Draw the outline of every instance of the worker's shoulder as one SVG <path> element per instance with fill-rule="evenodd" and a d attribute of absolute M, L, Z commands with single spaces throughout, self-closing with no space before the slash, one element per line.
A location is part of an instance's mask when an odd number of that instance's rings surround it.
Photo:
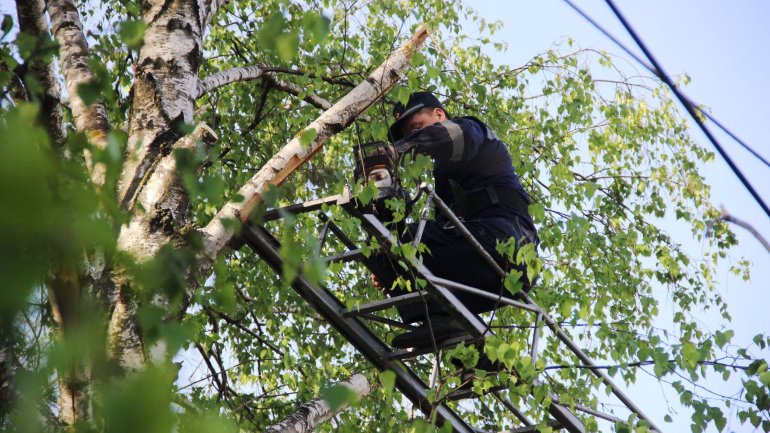
<path fill-rule="evenodd" d="M 478 118 L 474 116 L 463 116 L 452 119 L 452 120 L 468 124 L 474 124 L 478 126 L 487 140 L 500 140 L 488 125 Z"/>

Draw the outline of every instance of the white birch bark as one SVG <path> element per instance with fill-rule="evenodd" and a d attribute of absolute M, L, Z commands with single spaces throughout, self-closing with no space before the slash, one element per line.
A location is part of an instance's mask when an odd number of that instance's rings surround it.
<path fill-rule="evenodd" d="M 185 225 L 189 220 L 187 196 L 177 176 L 175 155 L 171 152 L 160 160 L 149 179 L 143 186 L 137 198 L 137 205 L 128 224 L 122 227 L 118 239 L 118 249 L 129 253 L 136 261 L 143 262 L 149 260 L 175 235 L 177 226 Z M 194 150 L 198 143 L 209 146 L 217 139 L 216 132 L 201 122 L 191 134 L 177 141 L 172 148 Z"/>
<path fill-rule="evenodd" d="M 310 433 L 318 425 L 329 420 L 335 415 L 345 409 L 347 405 L 342 406 L 333 411 L 327 401 L 319 397 L 299 407 L 296 411 L 280 422 L 266 429 L 264 433 Z M 372 388 L 366 378 L 360 374 L 351 376 L 350 380 L 341 384 L 355 392 L 358 400 L 370 393 Z"/>
<path fill-rule="evenodd" d="M 104 105 L 98 102 L 88 107 L 77 92 L 79 86 L 93 81 L 94 77 L 88 65 L 88 47 L 76 6 L 72 0 L 48 0 L 47 4 L 53 33 L 60 45 L 59 54 L 69 100 L 69 104 L 76 127 L 80 131 L 84 132 L 92 144 L 98 148 L 102 149 L 106 148 L 109 125 Z M 93 165 L 90 152 L 86 152 L 86 160 L 90 168 L 92 182 L 98 186 L 103 185 L 106 167 L 102 164 Z"/>
<path fill-rule="evenodd" d="M 190 137 L 183 137 L 182 126 L 193 122 L 194 97 L 197 91 L 197 72 L 200 60 L 203 29 L 202 24 L 207 6 L 205 0 L 180 0 L 171 2 L 162 0 L 148 0 L 142 3 L 142 19 L 147 25 L 142 46 L 136 62 L 132 104 L 129 114 L 129 136 L 127 154 L 120 180 L 119 199 L 123 208 L 132 211 L 129 223 L 121 227 L 117 245 L 119 250 L 127 253 L 139 263 L 147 261 L 178 235 L 176 229 L 187 222 L 189 217 L 187 197 L 175 174 L 176 167 L 172 149 L 179 147 L 193 147 L 198 139 L 205 141 L 215 138 L 212 131 L 204 125 L 199 126 Z M 135 315 L 137 306 L 131 296 L 130 282 L 119 270 L 114 273 L 115 303 L 108 331 L 110 358 L 119 368 L 130 371 L 143 368 L 146 359 Z"/>
<path fill-rule="evenodd" d="M 256 65 L 229 69 L 209 75 L 198 83 L 196 98 L 197 99 L 214 90 L 235 82 L 246 81 L 257 79 L 263 77 L 265 73 L 264 69 Z"/>
<path fill-rule="evenodd" d="M 129 116 L 129 135 L 127 156 L 120 179 L 119 198 L 124 209 L 132 209 L 144 183 L 166 150 L 182 136 L 181 125 L 193 123 L 194 103 L 198 85 L 197 72 L 200 63 L 203 30 L 202 21 L 206 6 L 204 0 L 183 0 L 171 2 L 158 0 L 143 1 L 143 19 L 148 26 L 144 36 L 144 42 L 136 62 L 132 104 Z"/>
<path fill-rule="evenodd" d="M 66 132 L 64 128 L 60 103 L 60 94 L 58 84 L 55 78 L 52 62 L 47 64 L 40 59 L 29 59 L 29 71 L 38 81 L 43 88 L 43 94 L 41 98 L 41 118 L 55 144 L 61 147 L 66 137 Z M 45 14 L 45 4 L 43 0 L 17 0 L 16 5 L 20 31 L 38 37 L 48 33 L 49 29 Z"/>
<path fill-rule="evenodd" d="M 227 245 L 235 234 L 232 224 L 228 225 L 224 220 L 246 221 L 261 199 L 261 195 L 269 185 L 280 185 L 298 168 L 319 151 L 328 138 L 345 128 L 396 84 L 404 70 L 408 67 L 411 57 L 420 47 L 429 33 L 425 28 L 421 28 L 401 47 L 394 52 L 366 79 L 299 133 L 275 155 L 237 192 L 245 200 L 238 202 L 231 201 L 222 208 L 207 226 L 201 230 L 204 242 L 203 256 L 200 263 L 202 269 L 210 265 Z M 299 142 L 305 133 L 316 134 L 309 144 L 304 146 Z"/>
<path fill-rule="evenodd" d="M 139 263 L 146 262 L 155 256 L 161 247 L 172 241 L 181 227 L 189 222 L 189 208 L 186 193 L 177 174 L 175 155 L 171 152 L 162 158 L 137 197 L 138 205 L 132 215 L 129 223 L 121 227 L 117 243 L 118 249 L 129 254 Z M 145 352 L 135 317 L 136 306 L 127 289 L 130 283 L 118 272 L 115 278 L 117 293 L 108 329 L 108 343 L 110 359 L 124 370 L 135 371 L 143 368 L 146 361 Z M 198 143 L 210 146 L 216 139 L 216 133 L 201 122 L 191 134 L 179 140 L 174 144 L 173 149 L 184 149 L 193 150 Z"/>

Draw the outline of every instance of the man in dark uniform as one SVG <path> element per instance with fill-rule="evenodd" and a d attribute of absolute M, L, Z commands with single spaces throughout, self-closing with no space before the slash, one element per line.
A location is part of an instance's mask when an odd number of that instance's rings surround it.
<path fill-rule="evenodd" d="M 414 152 L 429 155 L 434 161 L 435 192 L 462 219 L 467 228 L 504 270 L 515 267 L 495 251 L 496 244 L 514 238 L 519 242 L 537 242 L 535 227 L 527 210 L 529 201 L 516 173 L 506 146 L 484 123 L 474 117 L 462 117 L 450 119 L 439 100 L 430 92 L 417 92 L 411 95 L 406 106 L 399 104 L 394 108 L 395 121 L 390 128 L 390 137 L 398 154 Z M 422 255 L 423 264 L 436 276 L 488 291 L 499 296 L 512 296 L 503 286 L 502 280 L 495 272 L 446 221 L 427 221 L 422 240 L 430 252 Z M 427 347 L 446 339 L 462 336 L 467 332 L 457 323 L 434 301 L 428 301 L 427 306 L 421 303 L 398 306 L 398 311 L 405 323 L 423 322 L 415 330 L 396 336 L 392 342 L 394 348 Z M 379 278 L 374 284 L 385 289 L 390 296 L 402 295 L 405 291 L 393 284 L 399 273 L 393 264 L 384 264 L 377 273 Z M 475 314 L 491 311 L 500 305 L 495 301 L 461 292 L 454 292 L 460 301 Z M 412 224 L 406 237 L 410 237 L 416 227 Z M 530 283 L 524 280 L 524 291 L 529 289 Z M 430 320 L 429 326 L 426 319 L 426 309 Z"/>

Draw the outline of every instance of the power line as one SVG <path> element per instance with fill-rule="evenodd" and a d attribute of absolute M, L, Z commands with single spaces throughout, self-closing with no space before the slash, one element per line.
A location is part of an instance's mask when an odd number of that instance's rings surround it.
<path fill-rule="evenodd" d="M 639 57 L 634 53 L 625 45 L 585 12 L 577 6 L 570 0 L 564 0 L 574 11 L 580 15 L 636 61 L 663 81 L 662 72 L 656 69 L 643 59 Z M 681 94 L 687 103 L 712 122 L 721 130 L 729 136 L 745 149 L 767 166 L 770 167 L 770 162 L 752 148 L 712 115 L 706 111 L 698 108 L 698 104 L 694 103 L 688 96 Z"/>
<path fill-rule="evenodd" d="M 720 144 L 707 128 L 699 116 L 693 104 L 683 95 L 675 84 L 670 80 L 652 54 L 645 45 L 611 0 L 605 0 L 608 5 L 653 66 L 653 71 L 672 91 L 684 106 L 703 132 L 715 147 L 718 152 L 724 159 L 743 184 L 762 208 L 768 217 L 770 217 L 770 209 L 764 202 L 729 156 L 722 148 Z"/>

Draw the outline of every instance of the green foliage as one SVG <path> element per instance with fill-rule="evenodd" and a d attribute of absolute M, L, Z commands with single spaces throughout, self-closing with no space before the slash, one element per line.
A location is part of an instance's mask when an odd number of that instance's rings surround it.
<path fill-rule="evenodd" d="M 386 137 L 392 104 L 415 90 L 435 90 L 451 114 L 480 116 L 509 146 L 516 170 L 535 199 L 529 210 L 539 228 L 540 251 L 510 242 L 497 246 L 511 261 L 526 264 L 526 272 L 511 271 L 503 283 L 511 294 L 522 290 L 522 276 L 539 282 L 531 294 L 591 356 L 610 366 L 609 375 L 633 385 L 641 368 L 669 384 L 691 412 L 693 431 L 724 428 L 732 409 L 740 421 L 767 430 L 770 376 L 763 356 L 770 339 L 761 333 L 745 348 L 729 326 L 729 311 L 716 286 L 719 269 L 736 240 L 709 201 L 709 188 L 698 171 L 714 156 L 694 143 L 666 90 L 653 80 L 619 75 L 611 55 L 566 46 L 547 51 L 523 65 L 494 65 L 485 52 L 505 46 L 493 34 L 500 24 L 483 20 L 459 2 L 242 1 L 226 3 L 206 34 L 199 77 L 252 63 L 275 69 L 278 77 L 333 102 L 339 99 L 423 21 L 436 33 L 416 57 L 401 85 L 368 110 L 370 122 L 358 122 L 330 139 L 316 156 L 280 188 L 270 188 L 263 197 L 269 208 L 339 193 L 352 182 L 352 144 Z M 324 284 L 349 306 L 380 298 L 364 270 L 342 262 L 327 266 L 321 257 L 342 252 L 342 245 L 318 241 L 317 221 L 300 214 L 269 226 L 282 242 L 280 276 L 245 249 L 226 254 L 191 288 L 187 273 L 201 242 L 194 229 L 204 225 L 285 144 L 298 135 L 303 147 L 315 140 L 316 130 L 305 130 L 321 110 L 260 80 L 238 83 L 215 90 L 198 101 L 195 120 L 213 127 L 220 139 L 211 147 L 175 152 L 178 173 L 193 210 L 191 221 L 174 221 L 175 241 L 143 264 L 114 251 L 120 227 L 131 217 L 118 206 L 115 191 L 126 148 L 134 52 L 142 47 L 146 30 L 139 3 L 106 1 L 100 8 L 82 8 L 96 80 L 77 89 L 86 104 L 104 102 L 112 128 L 106 149 L 94 149 L 84 136 L 71 131 L 64 150 L 54 150 L 38 120 L 39 102 L 2 105 L 0 115 L 0 269 L 7 290 L 0 290 L 1 336 L 9 338 L 27 372 L 17 376 L 16 385 L 27 398 L 0 423 L 20 431 L 41 431 L 38 401 L 55 405 L 57 389 L 51 378 L 87 357 L 93 368 L 94 421 L 76 428 L 81 431 L 260 431 L 293 411 L 297 404 L 322 394 L 335 405 L 353 401 L 343 388 L 324 386 L 372 368 L 286 284 L 299 275 Z M 608 391 L 562 347 L 545 328 L 536 360 L 529 355 L 533 315 L 503 308 L 492 318 L 497 336 L 488 341 L 482 352 L 508 369 L 495 376 L 478 370 L 472 388 L 478 393 L 502 383 L 510 400 L 535 420 L 546 420 L 544 407 L 556 395 L 562 403 L 599 407 Z M 122 377 L 105 362 L 106 312 L 85 303 L 83 324 L 57 344 L 46 296 L 52 271 L 66 265 L 85 278 L 96 250 L 127 273 L 146 350 L 154 361 L 143 371 Z M 377 377 L 382 387 L 318 431 L 441 432 L 432 420 L 420 419 L 394 388 L 395 374 L 386 372 Z M 0 46 L 0 83 L 5 91 L 17 66 L 31 59 L 51 61 L 58 50 L 50 36 L 13 35 L 4 16 Z M 461 381 L 450 358 L 473 370 L 482 351 L 460 346 L 446 353 L 433 399 L 440 400 Z M 456 406 L 475 424 L 496 431 L 518 426 L 499 403 L 488 401 L 488 406 Z M 742 382 L 744 388 L 728 409 L 697 388 L 714 377 Z M 411 188 L 430 178 L 431 161 L 420 154 L 403 166 L 402 181 Z M 100 191 L 89 184 L 83 150 L 107 165 L 107 183 Z M 696 317 L 702 310 L 713 310 L 725 320 L 725 327 L 711 334 L 702 329 Z M 323 209 L 345 233 L 359 235 L 358 223 L 332 206 Z M 193 304 L 180 324 L 171 320 L 186 292 L 194 290 Z M 358 200 L 370 204 L 378 191 L 371 183 L 351 186 Z M 413 221 L 402 201 L 387 203 L 397 220 Z M 404 244 L 398 252 L 415 261 L 426 250 Z M 694 238 L 702 248 L 695 257 L 680 244 Z M 616 431 L 646 431 L 634 418 Z M 669 330 L 654 327 L 669 311 L 674 325 Z M 662 219 L 676 221 L 677 232 L 665 233 L 660 227 Z M 394 332 L 377 324 L 375 332 L 387 341 Z M 745 277 L 747 265 L 738 260 L 732 270 Z M 431 365 L 421 358 L 417 369 L 427 377 Z M 605 428 L 586 416 L 588 430 Z"/>
<path fill-rule="evenodd" d="M 144 33 L 146 29 L 146 24 L 142 21 L 136 21 L 128 20 L 120 23 L 119 31 L 118 32 L 121 39 L 130 49 L 140 49 L 143 43 Z"/>

